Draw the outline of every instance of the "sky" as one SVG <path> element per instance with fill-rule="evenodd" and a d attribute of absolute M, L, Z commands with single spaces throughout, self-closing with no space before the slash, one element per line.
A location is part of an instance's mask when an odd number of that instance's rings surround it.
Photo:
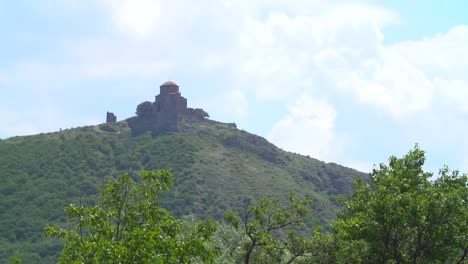
<path fill-rule="evenodd" d="M 120 120 L 133 116 L 137 105 L 144 101 L 153 101 L 162 83 L 169 80 L 178 84 L 190 107 L 204 108 L 213 120 L 235 122 L 239 128 L 262 136 L 283 149 L 368 172 L 377 164 L 387 161 L 390 155 L 404 156 L 416 143 L 427 152 L 426 169 L 436 173 L 443 165 L 468 172 L 468 82 L 468 17 L 463 10 L 468 10 L 468 1 L 460 0 L 432 1 L 308 0 L 69 0 L 0 0 L 0 139 L 104 123 L 107 110 L 114 112 Z"/>

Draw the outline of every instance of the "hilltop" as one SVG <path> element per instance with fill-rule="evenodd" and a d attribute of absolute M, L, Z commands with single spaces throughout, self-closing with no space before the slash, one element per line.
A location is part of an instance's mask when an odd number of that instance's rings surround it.
<path fill-rule="evenodd" d="M 44 240 L 42 227 L 48 224 L 65 224 L 64 206 L 72 203 L 93 204 L 99 189 L 106 182 L 131 168 L 135 177 L 140 170 L 170 169 L 174 175 L 174 186 L 163 198 L 162 204 L 178 217 L 192 213 L 203 219 L 212 218 L 220 220 L 226 210 L 241 210 L 249 201 L 260 195 L 285 197 L 290 192 L 309 197 L 315 201 L 313 217 L 308 225 L 326 224 L 335 217 L 338 197 L 351 192 L 355 177 L 366 177 L 364 173 L 332 163 L 327 163 L 308 157 L 281 150 L 263 138 L 238 129 L 234 125 L 211 120 L 203 109 L 188 108 L 186 99 L 182 97 L 177 84 L 170 82 L 162 85 L 159 94 L 154 102 L 144 102 L 137 107 L 137 116 L 117 122 L 117 118 L 109 112 L 106 124 L 65 130 L 60 132 L 24 137 L 16 137 L 0 141 L 0 262 L 12 254 L 20 255 L 25 263 L 53 263 L 60 250 L 60 241 Z"/>

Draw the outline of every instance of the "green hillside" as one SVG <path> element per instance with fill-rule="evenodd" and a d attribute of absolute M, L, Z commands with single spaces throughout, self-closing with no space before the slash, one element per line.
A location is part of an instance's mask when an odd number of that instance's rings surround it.
<path fill-rule="evenodd" d="M 334 164 L 328 164 L 315 159 L 283 151 L 262 138 L 237 129 L 232 125 L 213 122 L 194 123 L 186 126 L 178 132 L 156 136 L 149 132 L 134 136 L 125 121 L 122 122 L 65 130 L 60 132 L 26 137 L 17 137 L 0 141 L 0 264 L 12 255 L 19 255 L 24 263 L 53 263 L 61 249 L 60 241 L 44 239 L 42 227 L 48 224 L 66 224 L 63 208 L 71 203 L 93 204 L 99 189 L 104 183 L 131 168 L 135 176 L 142 169 L 153 170 L 163 168 L 172 170 L 175 182 L 173 188 L 163 198 L 163 205 L 178 217 L 192 213 L 202 218 L 222 218 L 225 211 L 243 208 L 249 201 L 259 195 L 284 197 L 291 192 L 310 197 L 315 201 L 314 218 L 309 225 L 325 224 L 335 217 L 338 197 L 351 191 L 355 177 L 367 177 L 362 173 Z"/>

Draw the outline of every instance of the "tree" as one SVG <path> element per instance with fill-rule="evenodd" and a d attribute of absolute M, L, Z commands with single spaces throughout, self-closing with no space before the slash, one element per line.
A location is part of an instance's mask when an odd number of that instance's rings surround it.
<path fill-rule="evenodd" d="M 70 229 L 65 229 L 54 226 L 46 227 L 46 235 L 65 239 L 65 243 L 59 263 L 191 263 L 196 262 L 211 263 L 217 254 L 208 243 L 217 227 L 212 223 L 204 223 L 198 222 L 189 226 L 176 219 L 166 210 L 160 207 L 158 202 L 161 192 L 167 190 L 172 182 L 172 176 L 169 171 L 161 170 L 156 172 L 144 171 L 141 175 L 141 182 L 137 183 L 127 174 L 122 175 L 116 180 L 108 184 L 101 192 L 101 198 L 96 206 L 90 207 L 71 205 L 65 209 L 71 225 Z"/>
<path fill-rule="evenodd" d="M 310 211 L 310 207 L 311 201 L 306 198 L 301 199 L 291 194 L 288 198 L 289 205 L 285 206 L 281 204 L 280 200 L 261 197 L 258 203 L 247 207 L 242 216 L 232 212 L 226 213 L 226 220 L 230 223 L 237 229 L 241 229 L 245 236 L 242 241 L 242 262 L 246 264 L 251 263 L 293 263 L 300 260 L 309 253 L 308 240 L 297 233 L 295 228 L 300 228 Z"/>
<path fill-rule="evenodd" d="M 7 263 L 12 264 L 20 264 L 22 263 L 21 259 L 17 256 L 14 256 L 10 257 L 8 261 L 10 261 Z"/>
<path fill-rule="evenodd" d="M 242 263 L 243 259 L 243 249 L 242 245 L 247 242 L 247 238 L 245 234 L 239 229 L 237 229 L 229 223 L 221 222 L 218 225 L 217 231 L 214 235 L 212 243 L 213 247 L 219 250 L 222 254 L 218 255 L 214 262 L 217 264 L 235 264 Z"/>
<path fill-rule="evenodd" d="M 457 171 L 450 172 L 447 167 L 440 171 L 440 177 L 434 181 L 430 181 L 432 174 L 424 171 L 422 167 L 425 160 L 425 153 L 417 146 L 402 158 L 390 157 L 388 165 L 382 164 L 371 173 L 371 183 L 358 182 L 355 192 L 351 199 L 346 202 L 337 222 L 333 226 L 336 236 L 343 241 L 360 244 L 363 263 L 460 263 L 466 260 L 468 244 L 468 223 L 468 202 L 467 175 L 462 175 Z"/>
<path fill-rule="evenodd" d="M 148 117 L 152 115 L 153 108 L 153 104 L 151 102 L 147 101 L 138 105 L 137 108 L 136 113 L 138 117 Z"/>

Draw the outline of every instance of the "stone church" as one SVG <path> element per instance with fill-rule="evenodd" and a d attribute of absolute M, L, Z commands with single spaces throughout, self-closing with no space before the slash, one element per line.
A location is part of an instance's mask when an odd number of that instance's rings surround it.
<path fill-rule="evenodd" d="M 129 118 L 126 120 L 134 135 L 137 135 L 149 131 L 154 135 L 177 131 L 178 131 L 188 122 L 215 122 L 208 119 L 209 115 L 202 109 L 187 108 L 187 99 L 182 96 L 180 92 L 179 87 L 176 83 L 169 81 L 164 83 L 160 87 L 160 93 L 155 98 L 155 102 L 144 102 L 138 105 L 136 113 L 137 116 Z"/>

